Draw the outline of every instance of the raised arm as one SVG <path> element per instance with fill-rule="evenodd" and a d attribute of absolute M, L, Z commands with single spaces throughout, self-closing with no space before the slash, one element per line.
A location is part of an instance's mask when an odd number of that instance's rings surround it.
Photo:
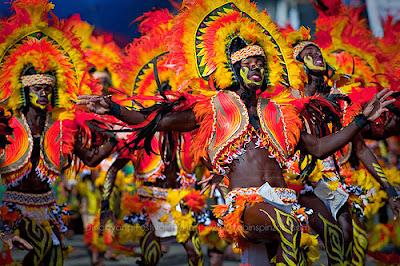
<path fill-rule="evenodd" d="M 366 145 L 360 133 L 353 139 L 353 146 L 355 150 L 357 156 L 362 163 L 365 167 L 378 182 L 381 186 L 388 194 L 388 202 L 392 210 L 395 220 L 400 214 L 400 200 L 397 200 L 398 198 L 396 190 L 388 181 L 383 171 L 376 158 L 370 149 Z"/>
<path fill-rule="evenodd" d="M 93 95 L 78 96 L 79 101 L 77 105 L 84 105 L 91 111 L 100 114 L 107 114 L 112 115 L 124 122 L 131 125 L 136 125 L 142 123 L 146 120 L 146 115 L 140 112 L 134 110 L 130 110 L 111 101 L 109 98 L 101 96 Z M 196 122 L 195 115 L 192 110 L 188 110 L 181 112 L 172 112 L 163 116 L 159 122 L 156 129 L 159 131 L 190 131 L 196 129 L 197 125 Z"/>
<path fill-rule="evenodd" d="M 297 148 L 306 152 L 307 153 L 312 155 L 319 159 L 323 159 L 327 157 L 343 147 L 348 144 L 350 140 L 360 132 L 361 128 L 354 122 L 351 123 L 343 129 L 337 132 L 321 138 L 316 137 L 303 131 L 301 133 L 299 142 Z"/>
<path fill-rule="evenodd" d="M 318 158 L 321 159 L 325 158 L 344 146 L 360 132 L 362 128 L 363 128 L 371 122 L 378 118 L 383 112 L 387 111 L 386 106 L 394 102 L 396 99 L 386 100 L 393 92 L 387 93 L 387 88 L 376 95 L 366 106 L 363 111 L 363 114 L 357 115 L 351 123 L 341 130 L 325 137 L 319 138 L 305 132 L 301 132 L 300 139 L 297 147 Z"/>

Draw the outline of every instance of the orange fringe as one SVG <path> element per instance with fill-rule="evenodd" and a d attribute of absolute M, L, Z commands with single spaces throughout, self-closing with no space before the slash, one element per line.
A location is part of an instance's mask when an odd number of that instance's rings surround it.
<path fill-rule="evenodd" d="M 261 196 L 257 194 L 243 195 L 238 194 L 235 198 L 235 202 L 233 204 L 234 211 L 226 215 L 223 215 L 229 210 L 229 206 L 227 204 L 217 205 L 213 210 L 215 217 L 221 219 L 223 222 L 223 226 L 219 228 L 219 233 L 220 237 L 227 241 L 237 246 L 241 249 L 245 248 L 247 242 L 244 235 L 243 222 L 241 219 L 244 211 L 247 206 L 252 206 L 256 203 L 263 202 L 263 200 Z"/>
<path fill-rule="evenodd" d="M 187 196 L 184 199 L 186 203 L 193 212 L 197 214 L 202 210 L 204 209 L 204 205 L 206 204 L 206 196 L 201 194 L 199 190 L 191 190 Z"/>
<path fill-rule="evenodd" d="M 193 110 L 196 116 L 196 120 L 199 124 L 199 128 L 192 132 L 192 143 L 190 157 L 191 155 L 195 163 L 199 163 L 201 157 L 207 158 L 208 154 L 207 150 L 209 142 L 209 139 L 212 135 L 214 120 L 214 111 L 212 107 L 212 103 L 208 100 L 198 102 L 194 107 Z"/>

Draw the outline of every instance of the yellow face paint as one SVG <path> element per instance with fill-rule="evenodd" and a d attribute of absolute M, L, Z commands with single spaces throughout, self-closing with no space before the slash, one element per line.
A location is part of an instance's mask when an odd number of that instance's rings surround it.
<path fill-rule="evenodd" d="M 326 63 L 322 58 L 324 65 L 322 66 L 318 66 L 314 65 L 314 63 L 313 59 L 310 55 L 306 55 L 303 60 L 304 60 L 304 64 L 311 70 L 317 71 L 321 71 L 322 72 L 326 70 Z"/>
<path fill-rule="evenodd" d="M 261 76 L 261 80 L 259 81 L 250 80 L 247 78 L 250 71 L 251 70 L 247 67 L 241 67 L 240 70 L 240 75 L 242 78 L 245 84 L 254 84 L 260 86 L 261 86 L 264 80 L 264 77 L 265 69 L 263 68 L 260 69 Z"/>
<path fill-rule="evenodd" d="M 51 93 L 47 95 L 48 101 L 48 103 L 46 105 L 40 104 L 38 102 L 39 95 L 33 92 L 29 92 L 29 96 L 31 104 L 43 110 L 47 108 L 50 104 L 52 95 Z"/>

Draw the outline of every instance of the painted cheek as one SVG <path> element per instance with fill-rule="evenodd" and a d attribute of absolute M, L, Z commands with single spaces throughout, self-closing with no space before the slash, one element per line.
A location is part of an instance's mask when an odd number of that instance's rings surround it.
<path fill-rule="evenodd" d="M 261 67 L 260 72 L 262 76 L 261 84 L 264 80 L 265 78 L 265 70 L 266 69 L 262 68 Z"/>
<path fill-rule="evenodd" d="M 307 67 L 311 70 L 315 70 L 324 71 L 326 69 L 326 65 L 324 61 L 324 66 L 315 66 L 313 60 L 311 56 L 308 55 L 304 57 L 304 62 Z"/>
<path fill-rule="evenodd" d="M 240 75 L 244 81 L 245 81 L 249 80 L 247 78 L 248 72 L 249 74 L 249 69 L 247 67 L 243 67 L 241 68 L 240 69 Z"/>
<path fill-rule="evenodd" d="M 48 99 L 48 104 L 49 102 L 48 106 L 51 102 L 52 94 L 53 93 L 49 93 L 47 97 Z"/>
<path fill-rule="evenodd" d="M 46 105 L 39 104 L 38 101 L 37 103 L 39 96 L 37 94 L 30 92 L 29 95 L 31 104 L 43 110 L 44 109 L 48 106 Z"/>
<path fill-rule="evenodd" d="M 240 75 L 242 78 L 245 84 L 250 84 L 261 85 L 263 83 L 264 77 L 264 69 L 260 69 L 261 75 L 262 77 L 260 81 L 256 81 L 250 80 L 248 78 L 249 69 L 246 67 L 242 67 L 240 70 Z"/>

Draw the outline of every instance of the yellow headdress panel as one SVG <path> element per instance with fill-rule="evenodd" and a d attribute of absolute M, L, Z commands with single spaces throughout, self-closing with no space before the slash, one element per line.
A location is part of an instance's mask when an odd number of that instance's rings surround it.
<path fill-rule="evenodd" d="M 36 71 L 41 73 L 50 72 L 55 76 L 56 80 L 55 91 L 56 107 L 68 108 L 72 106 L 70 99 L 76 99 L 76 94 L 92 94 L 97 91 L 94 81 L 86 73 L 87 65 L 85 61 L 79 45 L 79 40 L 70 32 L 65 29 L 64 23 L 61 23 L 52 13 L 52 18 L 48 18 L 47 13 L 55 6 L 44 0 L 30 0 L 18 1 L 13 1 L 12 8 L 15 14 L 7 20 L 0 20 L 0 86 L 2 89 L 0 92 L 0 102 L 15 110 L 25 104 L 25 102 L 22 82 L 20 77 L 24 69 L 29 66 L 34 67 Z"/>
<path fill-rule="evenodd" d="M 269 74 L 269 85 L 274 86 L 281 82 L 284 86 L 300 87 L 302 82 L 299 78 L 299 68 L 293 61 L 292 52 L 284 38 L 265 11 L 260 13 L 255 5 L 248 0 L 235 1 L 219 0 L 208 0 L 202 1 L 195 0 L 191 1 L 183 1 L 184 10 L 179 14 L 174 22 L 170 44 L 171 54 L 169 61 L 176 69 L 178 73 L 182 74 L 188 79 L 201 77 L 206 79 L 212 75 L 220 89 L 228 88 L 234 81 L 234 76 L 230 59 L 227 50 L 232 40 L 236 37 L 241 37 L 249 45 L 255 44 L 261 46 L 265 52 Z"/>

